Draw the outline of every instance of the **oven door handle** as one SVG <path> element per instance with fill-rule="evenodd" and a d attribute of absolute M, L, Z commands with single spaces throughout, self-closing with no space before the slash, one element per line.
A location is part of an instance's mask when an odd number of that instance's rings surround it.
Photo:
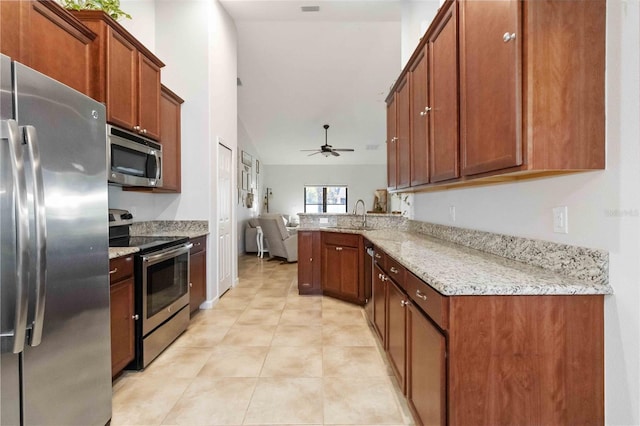
<path fill-rule="evenodd" d="M 188 253 L 193 246 L 192 242 L 178 247 L 172 247 L 153 254 L 141 256 L 144 263 L 157 263 L 165 260 L 171 258 L 175 257 L 184 253 Z"/>

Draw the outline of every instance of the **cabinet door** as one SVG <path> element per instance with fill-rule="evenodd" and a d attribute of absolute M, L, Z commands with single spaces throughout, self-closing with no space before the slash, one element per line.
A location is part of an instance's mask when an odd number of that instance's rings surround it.
<path fill-rule="evenodd" d="M 373 324 L 376 332 L 382 343 L 382 348 L 387 349 L 386 326 L 386 308 L 387 298 L 386 294 L 387 290 L 386 282 L 381 268 L 376 264 L 374 267 L 374 271 L 372 281 Z"/>
<path fill-rule="evenodd" d="M 112 377 L 118 374 L 135 357 L 134 340 L 134 279 L 130 278 L 110 286 L 111 338 Z"/>
<path fill-rule="evenodd" d="M 397 113 L 397 188 L 405 188 L 410 186 L 411 177 L 410 173 L 411 159 L 411 134 L 410 99 L 410 83 L 407 75 L 400 84 L 396 93 L 397 103 L 396 107 Z"/>
<path fill-rule="evenodd" d="M 168 192 L 181 193 L 181 104 L 183 101 L 168 89 L 162 86 L 160 105 L 160 130 L 161 137 L 160 141 L 162 145 L 163 161 L 162 169 L 163 173 L 163 186 L 159 189 L 163 192 Z"/>
<path fill-rule="evenodd" d="M 137 124 L 140 128 L 138 131 L 148 137 L 156 140 L 160 140 L 160 124 L 159 120 L 160 114 L 160 94 L 161 90 L 160 77 L 160 68 L 141 53 L 138 53 L 138 120 Z"/>
<path fill-rule="evenodd" d="M 457 3 L 453 2 L 450 6 L 448 11 L 429 39 L 429 104 L 431 108 L 430 115 L 430 159 L 431 163 L 430 174 L 430 182 L 437 182 L 460 177 L 459 168 L 459 150 L 458 91 L 457 15 L 456 10 Z"/>
<path fill-rule="evenodd" d="M 397 135 L 396 130 L 397 126 L 396 107 L 396 96 L 392 96 L 387 103 L 387 187 L 394 190 L 397 186 Z"/>
<path fill-rule="evenodd" d="M 427 47 L 425 47 L 414 63 L 410 70 L 411 104 L 411 132 L 410 136 L 411 142 L 411 165 L 410 169 L 411 173 L 411 186 L 415 186 L 429 183 L 429 135 L 428 133 L 430 110 L 428 102 L 427 55 Z M 455 69 L 454 74 L 451 78 L 455 78 Z"/>
<path fill-rule="evenodd" d="M 407 298 L 403 291 L 390 279 L 388 286 L 388 290 L 387 294 L 388 300 L 387 333 L 387 351 L 392 368 L 397 378 L 400 389 L 406 393 L 405 381 L 406 373 L 405 369 L 406 363 L 406 310 Z"/>
<path fill-rule="evenodd" d="M 355 302 L 360 300 L 359 295 L 359 251 L 358 247 L 340 246 L 325 243 L 323 246 L 322 261 L 322 290 L 329 295 Z"/>
<path fill-rule="evenodd" d="M 106 95 L 107 115 L 107 121 L 132 131 L 137 121 L 137 71 L 138 53 L 134 46 L 121 35 L 109 28 L 107 44 L 107 91 Z"/>
<path fill-rule="evenodd" d="M 522 39 L 519 22 L 520 0 L 476 1 L 469 0 L 460 2 L 460 73 L 462 174 L 471 175 L 522 165 L 521 120 L 520 55 Z"/>
<path fill-rule="evenodd" d="M 407 311 L 407 340 L 408 344 L 407 397 L 413 412 L 419 417 L 417 423 L 427 425 L 446 425 L 446 342 L 445 337 L 424 315 L 413 306 L 409 305 Z"/>
<path fill-rule="evenodd" d="M 316 231 L 298 231 L 298 284 L 299 294 L 316 294 L 321 293 L 320 270 L 320 232 Z"/>

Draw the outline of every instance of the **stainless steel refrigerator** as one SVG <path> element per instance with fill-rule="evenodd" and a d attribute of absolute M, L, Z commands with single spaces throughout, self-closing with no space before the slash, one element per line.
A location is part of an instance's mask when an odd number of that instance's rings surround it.
<path fill-rule="evenodd" d="M 111 419 L 111 378 L 108 255 L 108 212 L 105 109 L 103 105 L 70 88 L 0 54 L 0 316 L 1 338 L 0 379 L 0 425 L 105 425 Z"/>

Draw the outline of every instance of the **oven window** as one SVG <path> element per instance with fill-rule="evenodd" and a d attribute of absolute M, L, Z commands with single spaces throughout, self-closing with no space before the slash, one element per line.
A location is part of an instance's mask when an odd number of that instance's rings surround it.
<path fill-rule="evenodd" d="M 111 147 L 111 170 L 130 175 L 144 177 L 146 173 L 147 163 L 147 154 L 142 152 L 118 145 L 112 144 Z"/>
<path fill-rule="evenodd" d="M 171 258 L 148 267 L 147 270 L 147 318 L 151 318 L 152 316 L 165 308 L 188 292 L 188 259 L 189 253 L 185 253 L 175 257 Z"/>

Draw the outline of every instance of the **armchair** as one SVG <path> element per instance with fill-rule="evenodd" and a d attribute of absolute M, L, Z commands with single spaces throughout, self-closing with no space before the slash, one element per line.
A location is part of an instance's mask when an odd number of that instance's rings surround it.
<path fill-rule="evenodd" d="M 264 235 L 264 239 L 268 244 L 270 256 L 274 256 L 283 258 L 290 262 L 297 262 L 297 233 L 291 236 L 286 228 L 282 216 L 278 214 L 260 216 L 258 220 Z"/>

